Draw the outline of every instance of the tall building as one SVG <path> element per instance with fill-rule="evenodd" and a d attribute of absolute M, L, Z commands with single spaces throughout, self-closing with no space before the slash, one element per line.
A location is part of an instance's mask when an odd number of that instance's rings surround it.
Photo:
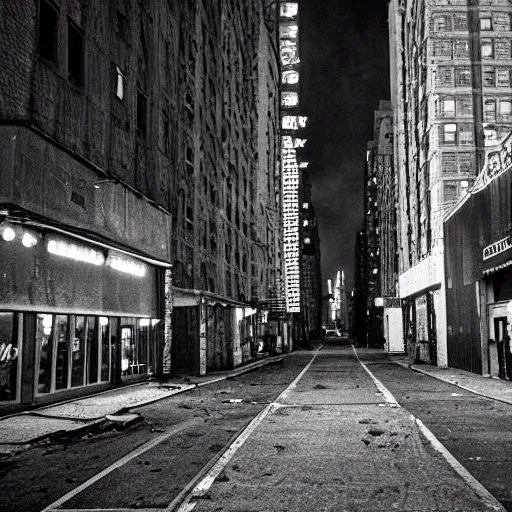
<path fill-rule="evenodd" d="M 443 226 L 443 217 L 457 200 L 471 185 L 483 165 L 486 144 L 494 144 L 512 128 L 511 65 L 511 23 L 512 5 L 500 0 L 477 2 L 438 0 L 392 0 L 389 9 L 391 61 L 391 92 L 394 116 L 395 155 L 399 184 L 399 285 L 405 320 L 405 335 L 408 343 L 415 343 L 418 358 L 443 366 L 447 365 L 447 342 Z"/>
<path fill-rule="evenodd" d="M 359 346 L 367 346 L 367 321 L 368 311 L 367 307 L 368 285 L 368 265 L 367 236 L 365 226 L 365 222 L 362 223 L 361 230 L 356 234 L 355 251 L 354 289 L 353 302 L 353 336 Z"/>
<path fill-rule="evenodd" d="M 17 357 L 2 371 L 1 410 L 57 400 L 157 374 L 198 373 L 235 366 L 254 357 L 263 323 L 256 306 L 279 286 L 282 270 L 279 156 L 279 112 L 278 9 L 264 0 L 164 2 L 124 1 L 24 0 L 6 3 L 2 8 L 0 99 L 0 267 L 3 280 L 0 290 L 0 330 L 3 342 L 11 344 Z"/>
<path fill-rule="evenodd" d="M 302 294 L 302 313 L 306 334 L 316 336 L 322 327 L 322 300 L 320 254 L 320 241 L 317 222 L 311 196 L 311 185 L 307 183 L 303 185 L 302 196 L 301 234 L 302 244 L 301 260 Z"/>

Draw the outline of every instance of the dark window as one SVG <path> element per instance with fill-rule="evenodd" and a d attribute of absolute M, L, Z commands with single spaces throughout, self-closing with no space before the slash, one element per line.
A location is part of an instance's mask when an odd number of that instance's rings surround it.
<path fill-rule="evenodd" d="M 162 144 L 163 150 L 165 155 L 169 155 L 170 151 L 170 124 L 169 113 L 167 109 L 162 110 Z"/>
<path fill-rule="evenodd" d="M 42 0 L 40 4 L 39 23 L 39 36 L 38 49 L 40 57 L 57 63 L 58 22 L 58 11 L 49 2 Z"/>
<path fill-rule="evenodd" d="M 125 41 L 127 40 L 127 32 L 128 34 L 127 25 L 127 16 L 119 11 L 117 11 L 116 20 L 116 31 L 120 38 Z"/>
<path fill-rule="evenodd" d="M 71 81 L 78 85 L 83 86 L 83 37 L 79 29 L 72 22 L 68 22 L 68 76 Z"/>
<path fill-rule="evenodd" d="M 136 122 L 137 130 L 141 136 L 145 136 L 147 132 L 147 96 L 142 93 L 139 89 L 137 89 L 136 106 Z"/>

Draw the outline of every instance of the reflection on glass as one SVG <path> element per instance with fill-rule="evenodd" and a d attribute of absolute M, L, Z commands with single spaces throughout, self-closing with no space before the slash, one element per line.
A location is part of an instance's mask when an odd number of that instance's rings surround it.
<path fill-rule="evenodd" d="M 130 375 L 133 362 L 133 354 L 134 350 L 133 344 L 132 327 L 121 327 L 121 367 L 123 375 Z"/>
<path fill-rule="evenodd" d="M 98 382 L 98 337 L 96 327 L 96 317 L 87 317 L 87 355 L 88 353 L 87 362 L 87 384 Z"/>
<path fill-rule="evenodd" d="M 51 390 L 51 374 L 52 360 L 53 342 L 52 338 L 53 324 L 53 316 L 48 314 L 38 314 L 36 321 L 36 348 L 39 352 L 38 386 L 37 389 L 38 393 L 49 393 Z"/>
<path fill-rule="evenodd" d="M 16 316 L 12 313 L 6 312 L 0 312 L 0 401 L 16 400 L 17 382 L 18 349 L 17 345 L 18 339 L 15 323 Z"/>
<path fill-rule="evenodd" d="M 71 381 L 72 387 L 80 386 L 84 384 L 84 373 L 85 353 L 85 349 L 86 331 L 85 333 L 86 324 L 84 316 L 77 316 L 75 323 L 75 330 L 72 342 L 72 376 Z"/>
<path fill-rule="evenodd" d="M 66 315 L 57 315 L 55 318 L 56 328 L 55 330 L 57 343 L 56 370 L 55 374 L 56 376 L 55 389 L 66 389 L 68 385 L 69 355 L 69 340 L 68 331 L 69 327 L 68 318 Z"/>
<path fill-rule="evenodd" d="M 110 366 L 110 340 L 109 319 L 105 317 L 100 317 L 100 325 L 101 347 L 101 367 L 100 380 L 103 382 L 110 380 L 110 374 L 109 370 Z"/>

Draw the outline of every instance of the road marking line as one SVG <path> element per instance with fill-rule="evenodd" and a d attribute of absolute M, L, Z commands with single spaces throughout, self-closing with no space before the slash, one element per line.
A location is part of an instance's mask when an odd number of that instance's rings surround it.
<path fill-rule="evenodd" d="M 365 370 L 373 380 L 376 386 L 383 395 L 385 401 L 393 407 L 399 408 L 400 406 L 394 397 L 390 392 L 373 374 L 367 367 L 360 359 L 355 347 L 352 344 L 352 348 L 356 357 L 358 361 Z"/>
<path fill-rule="evenodd" d="M 51 504 L 45 508 L 40 512 L 50 512 L 54 511 L 63 512 L 63 509 L 57 509 L 63 504 L 80 493 L 84 490 L 116 469 L 121 467 L 135 458 L 158 445 L 174 435 L 190 427 L 198 422 L 197 417 L 176 425 L 164 434 L 153 439 L 131 452 L 97 474 Z M 95 509 L 98 510 L 109 510 L 107 509 Z"/>
<path fill-rule="evenodd" d="M 416 423 L 421 432 L 427 439 L 435 450 L 442 454 L 445 459 L 452 468 L 458 474 L 483 502 L 493 510 L 497 512 L 506 512 L 505 508 L 499 502 L 482 484 L 471 475 L 423 423 L 423 422 L 409 412 L 412 421 Z M 354 346 L 353 345 L 354 352 L 359 362 L 370 375 L 378 388 L 384 395 L 388 403 L 397 404 L 397 408 L 400 406 L 392 394 L 366 367 L 361 361 Z"/>
<path fill-rule="evenodd" d="M 265 418 L 270 413 L 284 406 L 278 403 L 287 397 L 290 392 L 295 388 L 300 380 L 307 371 L 317 356 L 322 346 L 319 346 L 311 360 L 288 387 L 277 397 L 276 401 L 269 404 L 256 416 L 229 447 L 201 480 L 191 491 L 178 508 L 176 512 L 191 512 L 198 503 L 192 499 L 205 495 L 211 487 L 216 479 L 224 469 L 237 451 Z M 168 508 L 165 512 L 169 512 L 173 509 Z"/>

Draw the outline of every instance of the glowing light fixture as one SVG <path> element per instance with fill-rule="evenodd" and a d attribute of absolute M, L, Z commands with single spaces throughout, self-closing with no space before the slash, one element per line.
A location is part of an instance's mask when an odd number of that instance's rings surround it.
<path fill-rule="evenodd" d="M 16 234 L 13 228 L 9 226 L 8 226 L 4 228 L 2 233 L 2 237 L 4 241 L 11 241 L 15 239 L 16 235 Z"/>
<path fill-rule="evenodd" d="M 107 265 L 116 270 L 133 275 L 140 277 L 143 277 L 146 273 L 146 267 L 140 262 L 130 258 L 125 257 L 120 254 L 118 254 L 111 252 L 107 260 Z"/>
<path fill-rule="evenodd" d="M 146 327 L 150 325 L 150 319 L 143 318 L 139 320 L 139 325 L 142 327 Z"/>
<path fill-rule="evenodd" d="M 23 236 L 22 241 L 23 246 L 27 247 L 28 248 L 34 247 L 38 243 L 38 239 L 37 238 L 34 234 L 29 232 L 25 232 Z"/>
<path fill-rule="evenodd" d="M 52 254 L 100 266 L 105 263 L 105 258 L 102 252 L 92 248 L 74 243 L 57 237 L 53 237 L 48 240 L 47 250 Z"/>
<path fill-rule="evenodd" d="M 108 318 L 106 317 L 99 317 L 99 322 L 101 326 L 107 326 L 108 324 Z"/>

